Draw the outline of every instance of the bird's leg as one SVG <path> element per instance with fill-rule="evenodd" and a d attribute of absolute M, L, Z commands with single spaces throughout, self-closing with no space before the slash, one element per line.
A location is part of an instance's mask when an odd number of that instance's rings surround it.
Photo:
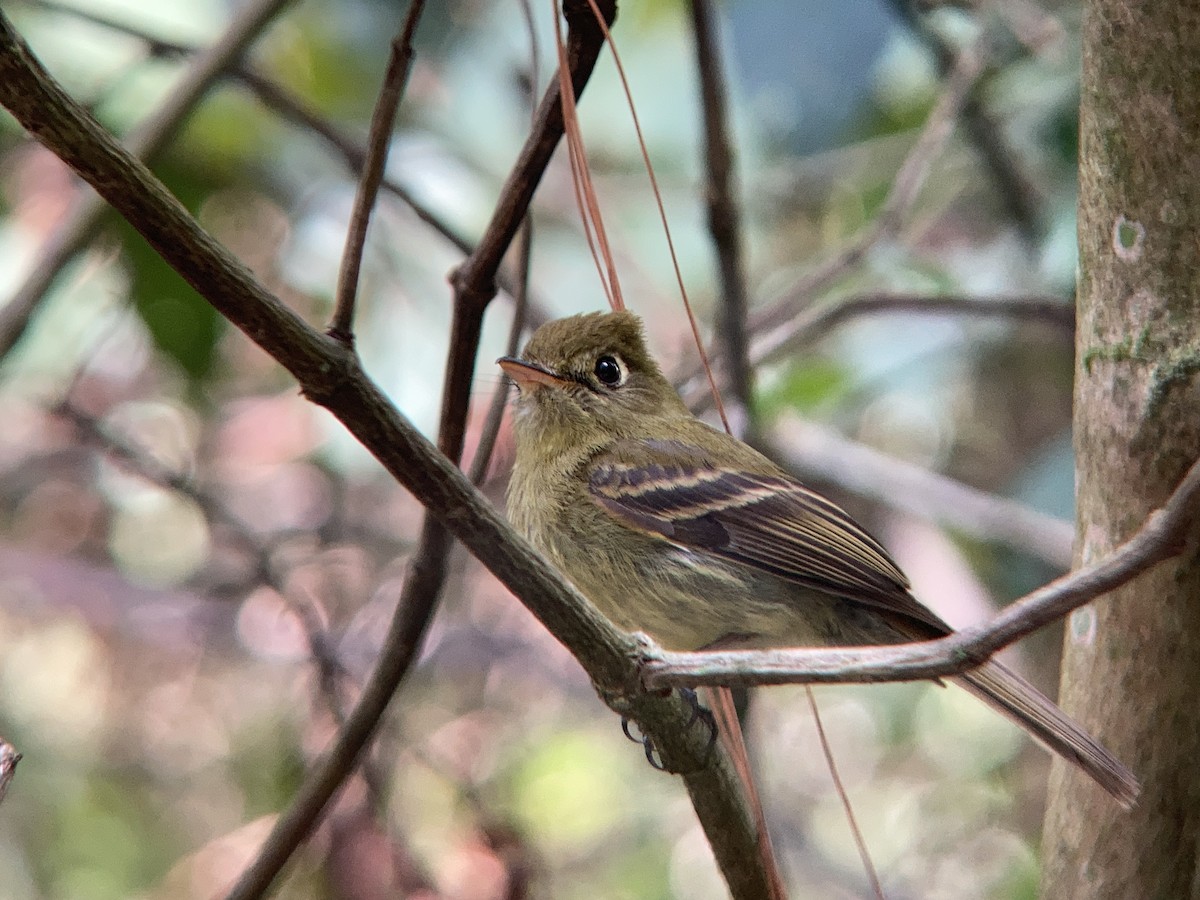
<path fill-rule="evenodd" d="M 682 698 L 691 706 L 692 714 L 687 724 L 689 728 L 698 721 L 703 722 L 708 728 L 710 735 L 706 751 L 710 750 L 716 741 L 718 733 L 716 721 L 712 711 L 701 704 L 695 690 L 691 688 L 679 688 Z"/>

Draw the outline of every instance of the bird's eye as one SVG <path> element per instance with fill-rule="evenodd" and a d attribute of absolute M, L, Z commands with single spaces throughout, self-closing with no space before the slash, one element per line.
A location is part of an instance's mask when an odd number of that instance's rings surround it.
<path fill-rule="evenodd" d="M 607 386 L 612 387 L 620 385 L 624 378 L 624 371 L 619 361 L 611 355 L 604 355 L 597 360 L 594 367 L 594 373 L 599 382 Z"/>

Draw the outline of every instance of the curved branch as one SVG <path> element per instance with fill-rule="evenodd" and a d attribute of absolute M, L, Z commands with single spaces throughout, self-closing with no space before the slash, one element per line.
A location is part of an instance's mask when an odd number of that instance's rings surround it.
<path fill-rule="evenodd" d="M 643 641 L 642 672 L 647 686 L 718 685 L 746 686 L 788 683 L 842 683 L 921 680 L 955 675 L 979 666 L 1000 650 L 1124 584 L 1163 561 L 1195 547 L 1195 529 L 1200 520 L 1200 460 L 1196 460 L 1165 505 L 1151 514 L 1131 538 L 1098 562 L 1048 584 L 1007 607 L 988 624 L 967 628 L 939 640 L 897 646 L 822 650 L 733 651 L 718 653 L 681 653 L 664 651 Z"/>

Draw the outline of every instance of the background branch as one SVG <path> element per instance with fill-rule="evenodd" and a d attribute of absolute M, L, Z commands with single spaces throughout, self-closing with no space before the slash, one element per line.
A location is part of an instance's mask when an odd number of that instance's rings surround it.
<path fill-rule="evenodd" d="M 956 55 L 946 74 L 944 87 L 914 144 L 898 170 L 882 206 L 871 225 L 834 256 L 810 271 L 791 286 L 780 299 L 751 317 L 750 328 L 752 333 L 775 327 L 789 320 L 798 309 L 860 262 L 871 248 L 892 236 L 900 227 L 911 211 L 926 181 L 933 162 L 944 149 L 973 87 L 985 69 L 990 56 L 990 38 L 986 33 Z"/>
<path fill-rule="evenodd" d="M 152 114 L 128 135 L 125 145 L 134 157 L 153 161 L 216 82 L 233 66 L 270 23 L 291 0 L 252 0 L 235 14 L 229 26 L 219 39 L 197 55 L 176 85 Z M 20 340 L 42 300 L 62 270 L 95 235 L 108 208 L 101 197 L 89 192 L 80 195 L 40 252 L 34 269 L 0 310 L 0 359 L 6 357 Z"/>
<path fill-rule="evenodd" d="M 1000 123 L 986 108 L 978 92 L 973 90 L 966 100 L 961 113 L 965 135 L 976 151 L 995 184 L 997 196 L 1028 242 L 1035 240 L 1042 228 L 1042 198 L 1040 190 L 1028 175 L 1006 137 Z M 949 41 L 927 23 L 914 0 L 890 0 L 890 4 L 933 55 L 939 71 L 945 74 L 955 65 L 955 50 Z M 995 4 L 996 13 L 1002 17 L 1022 41 L 1039 48 L 1054 37 L 1054 24 L 1041 10 L 1030 10 L 1021 3 Z"/>
<path fill-rule="evenodd" d="M 910 314 L 945 315 L 1018 321 L 1035 321 L 1059 327 L 1068 335 L 1073 333 L 1075 322 L 1074 307 L 1067 298 L 1047 296 L 1015 297 L 972 297 L 961 295 L 928 296 L 880 292 L 847 297 L 835 303 L 805 308 L 789 321 L 775 328 L 757 333 L 750 349 L 754 365 L 765 364 L 810 345 L 848 321 L 866 316 L 896 312 Z"/>
<path fill-rule="evenodd" d="M 938 524 L 976 539 L 1002 543 L 1045 561 L 1063 572 L 1070 567 L 1074 532 L 1070 523 L 1033 509 L 1017 501 L 966 485 L 962 482 L 842 436 L 835 431 L 793 416 L 780 416 L 771 435 L 771 452 L 786 466 L 809 477 L 825 480 L 898 510 Z"/>

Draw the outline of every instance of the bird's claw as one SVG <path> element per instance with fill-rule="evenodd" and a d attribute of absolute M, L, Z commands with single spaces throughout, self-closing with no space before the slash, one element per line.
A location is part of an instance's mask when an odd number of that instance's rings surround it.
<path fill-rule="evenodd" d="M 685 727 L 690 727 L 698 721 L 703 722 L 708 727 L 710 734 L 706 753 L 712 748 L 716 741 L 718 733 L 715 718 L 712 712 L 700 703 L 695 690 L 688 688 L 680 688 L 681 697 L 690 705 L 692 713 Z M 635 735 L 631 729 L 632 721 L 627 717 L 622 717 L 621 724 L 623 734 L 632 742 L 642 744 L 647 760 L 652 767 L 663 772 L 665 767 L 651 737 L 645 734 Z"/>
<path fill-rule="evenodd" d="M 633 734 L 631 730 L 631 719 L 622 716 L 621 724 L 624 735 L 631 741 L 642 745 L 647 760 L 652 767 L 660 771 L 664 771 L 665 767 L 657 754 L 652 738 L 644 734 L 638 736 Z"/>

